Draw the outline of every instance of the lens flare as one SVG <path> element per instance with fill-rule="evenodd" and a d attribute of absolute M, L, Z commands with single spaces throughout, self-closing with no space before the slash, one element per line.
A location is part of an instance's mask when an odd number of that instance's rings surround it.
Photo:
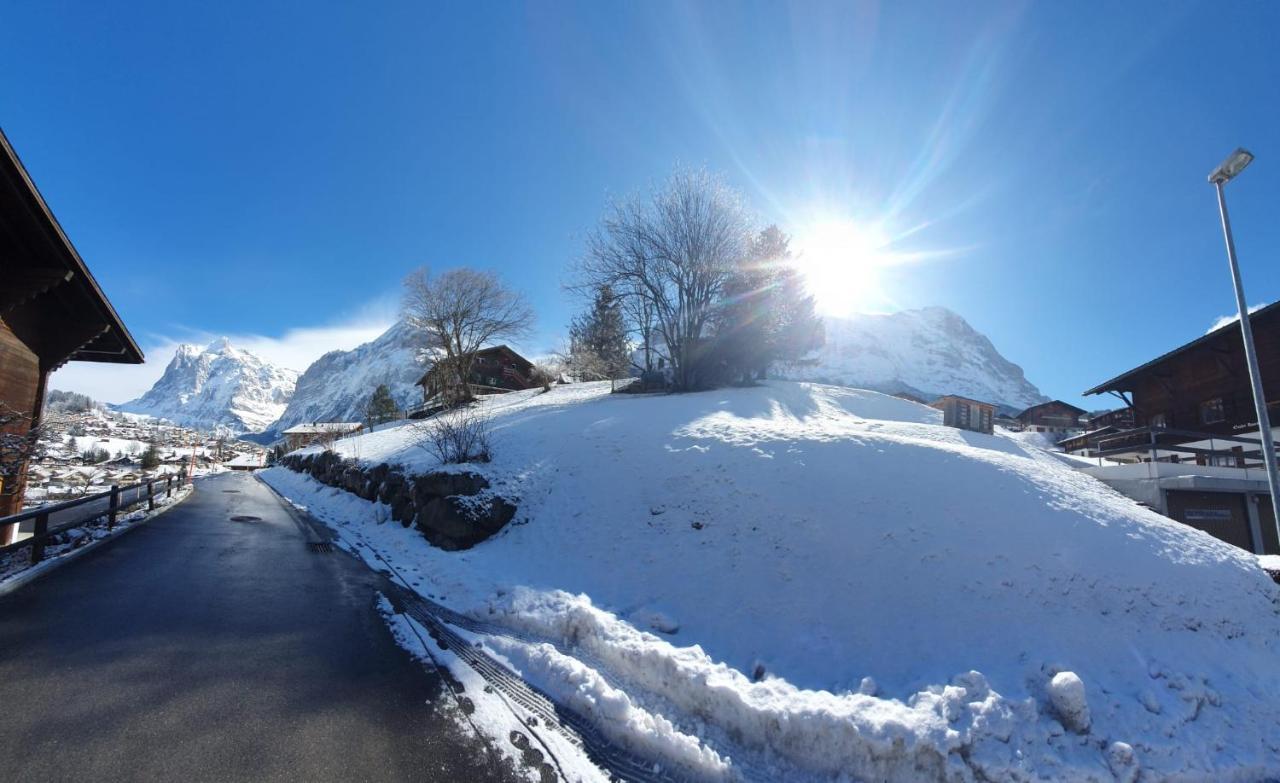
<path fill-rule="evenodd" d="M 860 224 L 850 219 L 823 219 L 803 228 L 796 237 L 797 251 L 796 264 L 806 279 L 820 312 L 830 315 L 848 315 L 882 298 L 880 288 L 880 270 L 891 263 L 890 240 L 877 226 Z"/>

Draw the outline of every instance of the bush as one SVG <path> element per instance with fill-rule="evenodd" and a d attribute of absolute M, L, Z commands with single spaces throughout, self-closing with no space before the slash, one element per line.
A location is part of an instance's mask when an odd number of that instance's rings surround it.
<path fill-rule="evenodd" d="M 487 462 L 491 459 L 490 426 L 488 419 L 472 410 L 460 409 L 441 414 L 416 425 L 420 434 L 418 445 L 425 449 L 439 460 L 441 464 L 459 464 L 473 462 Z"/>

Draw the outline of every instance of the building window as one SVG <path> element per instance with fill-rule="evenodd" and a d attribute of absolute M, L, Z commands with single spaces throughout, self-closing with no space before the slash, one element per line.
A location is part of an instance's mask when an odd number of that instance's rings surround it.
<path fill-rule="evenodd" d="M 1222 398 L 1215 398 L 1201 403 L 1199 407 L 1200 415 L 1200 420 L 1202 424 L 1211 424 L 1224 421 L 1226 418 L 1224 404 Z"/>

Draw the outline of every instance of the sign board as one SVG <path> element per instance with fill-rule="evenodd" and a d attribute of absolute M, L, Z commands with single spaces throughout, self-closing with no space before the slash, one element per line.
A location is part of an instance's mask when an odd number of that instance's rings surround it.
<path fill-rule="evenodd" d="M 1232 511 L 1228 509 L 1215 509 L 1187 508 L 1184 514 L 1186 522 L 1222 522 L 1229 521 L 1233 518 Z"/>

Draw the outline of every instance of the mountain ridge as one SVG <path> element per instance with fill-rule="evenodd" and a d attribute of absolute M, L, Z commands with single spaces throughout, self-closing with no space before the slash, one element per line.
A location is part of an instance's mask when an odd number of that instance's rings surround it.
<path fill-rule="evenodd" d="M 1021 367 L 1005 358 L 985 335 L 973 328 L 962 316 L 944 307 L 934 306 L 885 314 L 859 314 L 847 317 L 825 317 L 826 342 L 810 361 L 781 369 L 781 377 L 868 389 L 889 393 L 908 393 L 928 401 L 949 393 L 995 403 L 1005 411 L 1020 410 L 1050 399 L 1027 380 Z"/>
<path fill-rule="evenodd" d="M 143 396 L 112 407 L 117 410 L 168 419 L 184 426 L 207 430 L 224 429 L 236 434 L 261 431 L 280 417 L 291 398 L 299 374 L 294 370 L 277 367 L 250 352 L 232 345 L 228 338 L 220 337 L 203 347 L 188 343 L 178 345 L 161 378 Z"/>

